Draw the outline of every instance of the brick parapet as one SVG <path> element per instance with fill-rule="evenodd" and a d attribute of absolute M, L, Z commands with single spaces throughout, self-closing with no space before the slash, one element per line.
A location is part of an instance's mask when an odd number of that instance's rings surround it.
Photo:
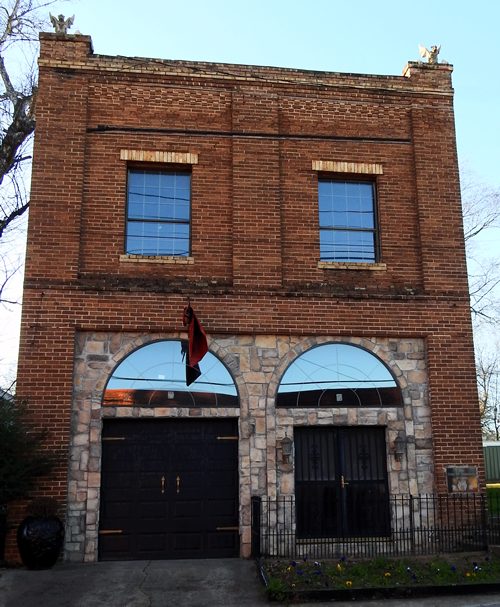
<path fill-rule="evenodd" d="M 277 67 L 205 62 L 197 62 L 136 57 L 122 57 L 94 54 L 91 37 L 80 35 L 59 35 L 48 33 L 40 33 L 41 49 L 39 63 L 40 68 L 61 68 L 136 74 L 150 74 L 203 79 L 207 78 L 238 82 L 256 82 L 260 89 L 265 82 L 272 84 L 289 84 L 311 86 L 382 90 L 397 92 L 416 92 L 423 94 L 452 95 L 451 78 L 452 66 L 442 64 L 431 66 L 417 62 L 409 62 L 401 76 L 342 73 Z"/>

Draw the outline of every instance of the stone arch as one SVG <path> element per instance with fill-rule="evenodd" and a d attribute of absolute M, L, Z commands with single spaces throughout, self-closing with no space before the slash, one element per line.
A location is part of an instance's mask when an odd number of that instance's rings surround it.
<path fill-rule="evenodd" d="M 409 382 L 403 370 L 398 363 L 399 360 L 390 349 L 389 345 L 385 347 L 379 340 L 375 339 L 351 337 L 334 338 L 328 337 L 308 337 L 291 346 L 287 353 L 281 358 L 279 363 L 276 367 L 268 385 L 268 391 L 267 395 L 268 403 L 275 400 L 278 388 L 282 377 L 284 373 L 293 361 L 297 359 L 300 355 L 314 347 L 329 344 L 343 344 L 357 346 L 367 351 L 382 361 L 390 371 L 401 390 L 404 398 L 407 391 Z"/>
<path fill-rule="evenodd" d="M 137 407 L 122 407 L 117 410 L 112 407 L 102 407 L 103 392 L 109 378 L 116 366 L 135 350 L 155 341 L 179 339 L 186 336 L 178 332 L 169 334 L 110 333 L 82 332 L 76 336 L 72 417 L 72 432 L 70 448 L 70 462 L 68 478 L 68 509 L 67 530 L 65 542 L 66 558 L 72 561 L 93 561 L 97 559 L 98 517 L 101 478 L 100 473 L 102 421 L 104 417 L 154 417 L 157 412 Z M 230 415 L 241 419 L 248 415 L 248 393 L 240 371 L 237 358 L 219 343 L 216 336 L 208 337 L 209 350 L 226 366 L 236 386 L 240 402 L 240 409 L 229 410 Z M 249 438 L 241 440 L 240 457 L 248 457 Z M 202 415 L 207 417 L 220 414 L 209 409 L 202 411 Z M 189 413 L 176 410 L 171 415 L 189 416 Z M 220 415 L 228 414 L 225 409 Z"/>
<path fill-rule="evenodd" d="M 191 393 L 192 403 L 178 406 L 191 406 L 234 407 L 240 399 L 237 385 L 230 367 L 234 370 L 236 361 L 229 354 L 222 352 L 214 341 L 210 342 L 207 354 L 200 364 L 202 375 L 192 388 L 183 384 L 185 363 L 181 348 L 181 339 L 174 337 L 161 337 L 157 339 L 150 339 L 131 350 L 127 349 L 127 353 L 119 359 L 107 379 L 103 393 L 102 406 L 108 406 L 130 402 L 132 406 L 140 406 L 141 402 L 153 402 L 155 395 L 162 395 L 168 390 L 173 390 L 177 393 Z M 218 394 L 210 405 L 206 398 L 199 400 L 196 395 Z M 137 395 L 141 394 L 150 401 L 144 401 Z M 229 398 L 225 398 L 224 394 L 230 396 L 233 402 L 229 402 Z M 203 383 L 202 393 L 198 381 Z M 221 359 L 220 354 L 225 358 L 228 364 Z M 221 381 L 223 381 L 226 389 L 222 387 Z M 217 355 L 213 350 L 218 350 Z"/>

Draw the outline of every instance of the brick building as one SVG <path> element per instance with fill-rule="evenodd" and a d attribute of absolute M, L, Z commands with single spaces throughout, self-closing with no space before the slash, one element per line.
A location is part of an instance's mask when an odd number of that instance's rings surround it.
<path fill-rule="evenodd" d="M 52 477 L 41 480 L 40 493 L 53 495 L 66 504 L 66 559 L 75 560 L 250 555 L 250 496 L 295 496 L 299 526 L 305 536 L 366 534 L 377 517 L 365 504 L 382 503 L 391 495 L 472 490 L 484 481 L 461 214 L 450 65 L 409 62 L 402 76 L 357 75 L 262 67 L 94 55 L 88 36 L 42 34 L 36 133 L 18 387 L 37 423 L 50 428 L 50 447 L 61 456 Z M 209 352 L 200 364 L 202 376 L 188 387 L 184 378 L 182 312 L 188 297 L 207 333 Z"/>

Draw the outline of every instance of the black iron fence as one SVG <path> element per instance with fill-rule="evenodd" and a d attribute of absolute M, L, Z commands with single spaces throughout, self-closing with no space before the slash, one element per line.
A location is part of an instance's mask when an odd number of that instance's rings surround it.
<path fill-rule="evenodd" d="M 303 532 L 297 524 L 297 510 L 294 496 L 281 496 L 276 498 L 262 497 L 252 497 L 252 551 L 254 556 L 268 556 L 296 558 L 338 558 L 342 556 L 357 557 L 419 555 L 485 550 L 491 544 L 500 544 L 500 498 L 479 493 L 428 495 L 395 495 L 385 498 L 384 508 L 389 511 L 389 523 L 382 534 L 378 528 L 372 533 L 366 532 L 362 535 L 353 535 L 349 528 L 349 517 L 342 513 L 341 508 L 335 512 L 334 524 L 328 527 L 328 533 L 322 533 L 315 536 Z M 380 511 L 380 505 L 373 504 L 374 511 Z"/>

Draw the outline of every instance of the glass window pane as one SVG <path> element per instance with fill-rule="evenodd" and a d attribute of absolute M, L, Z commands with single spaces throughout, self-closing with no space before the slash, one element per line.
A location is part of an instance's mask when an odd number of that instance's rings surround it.
<path fill-rule="evenodd" d="M 330 230 L 320 230 L 320 258 L 325 261 L 335 261 L 334 252 L 333 239 L 334 231 Z"/>
<path fill-rule="evenodd" d="M 347 197 L 343 196 L 336 195 L 332 197 L 332 207 L 334 210 L 343 211 L 347 211 L 349 207 L 348 208 Z"/>
<path fill-rule="evenodd" d="M 166 221 L 170 221 L 174 219 L 174 206 L 171 202 L 165 201 L 161 201 L 156 210 L 157 214 L 157 218 Z"/>
<path fill-rule="evenodd" d="M 153 188 L 157 189 L 159 186 L 160 181 L 160 177 L 159 173 L 155 172 L 144 172 L 144 183 L 146 188 Z"/>
<path fill-rule="evenodd" d="M 211 353 L 207 352 L 199 364 L 202 375 L 192 384 L 188 387 L 185 382 L 186 376 L 186 363 L 182 353 L 181 342 L 177 340 L 155 342 L 138 349 L 125 358 L 115 369 L 105 390 L 139 391 L 143 390 L 158 391 L 183 391 L 232 395 L 237 396 L 236 386 L 230 374 L 222 362 Z M 168 400 L 165 393 L 165 400 Z"/>
<path fill-rule="evenodd" d="M 172 254 L 177 255 L 188 255 L 189 249 L 189 227 L 185 224 L 174 224 L 175 228 L 174 230 L 172 242 L 173 252 Z"/>
<path fill-rule="evenodd" d="M 129 235 L 128 234 L 126 244 L 126 254 L 142 254 L 142 241 L 140 237 L 137 237 Z"/>
<path fill-rule="evenodd" d="M 359 262 L 371 262 L 375 260 L 373 241 L 373 233 L 369 232 L 349 232 L 348 235 L 348 246 L 347 244 L 348 257 L 350 261 Z"/>
<path fill-rule="evenodd" d="M 350 261 L 350 252 L 349 237 L 350 233 L 346 231 L 340 231 L 336 230 L 332 232 L 333 238 L 332 248 L 333 250 L 333 258 L 337 261 Z"/>
<path fill-rule="evenodd" d="M 363 228 L 368 229 L 372 229 L 375 227 L 374 222 L 374 215 L 372 211 L 361 210 L 360 213 L 360 226 Z"/>
<path fill-rule="evenodd" d="M 333 219 L 332 223 L 332 227 L 342 228 L 346 228 L 350 226 L 354 227 L 351 219 L 351 215 L 346 212 L 334 212 L 332 215 Z"/>
<path fill-rule="evenodd" d="M 162 187 L 160 191 L 160 195 L 163 201 L 167 202 L 174 203 L 176 199 L 174 187 Z"/>
<path fill-rule="evenodd" d="M 320 208 L 319 215 L 319 223 L 320 227 L 326 228 L 327 227 L 334 227 L 335 223 L 334 222 L 334 216 L 331 210 L 321 210 Z"/>
<path fill-rule="evenodd" d="M 344 197 L 346 196 L 347 189 L 348 183 L 346 182 L 332 181 L 332 195 L 334 195 Z"/>
<path fill-rule="evenodd" d="M 128 177 L 128 182 L 129 188 L 142 188 L 144 181 L 144 171 L 130 170 Z"/>
<path fill-rule="evenodd" d="M 175 179 L 175 173 L 170 173 L 162 172 L 160 175 L 159 183 L 159 187 L 164 188 L 173 188 L 173 186 Z"/>
<path fill-rule="evenodd" d="M 175 206 L 174 211 L 174 219 L 181 220 L 189 221 L 190 215 L 190 209 L 189 204 L 184 203 L 180 203 Z"/>
<path fill-rule="evenodd" d="M 372 354 L 356 346 L 344 344 L 325 344 L 308 350 L 295 359 L 285 372 L 278 388 L 277 406 L 299 406 L 330 407 L 341 406 L 362 407 L 399 406 L 403 404 L 401 391 L 392 375 L 382 362 Z"/>
<path fill-rule="evenodd" d="M 176 188 L 179 189 L 183 189 L 189 191 L 190 189 L 190 175 L 186 173 L 176 173 L 175 176 L 175 180 Z"/>
<path fill-rule="evenodd" d="M 331 197 L 320 197 L 319 200 L 319 207 L 320 213 L 328 213 L 332 211 L 334 207 L 333 206 L 333 198 Z"/>
<path fill-rule="evenodd" d="M 138 219 L 140 219 L 144 217 L 143 203 L 139 202 L 129 202 L 129 210 L 128 214 L 129 218 Z"/>

